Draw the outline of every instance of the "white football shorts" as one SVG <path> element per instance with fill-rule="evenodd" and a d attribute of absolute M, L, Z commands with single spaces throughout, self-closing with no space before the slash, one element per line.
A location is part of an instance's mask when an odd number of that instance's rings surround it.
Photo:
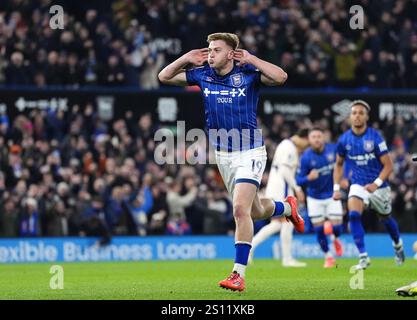
<path fill-rule="evenodd" d="M 321 199 L 311 198 L 313 197 L 307 197 L 307 203 L 308 215 L 312 223 L 319 223 L 323 222 L 326 218 L 330 220 L 339 220 L 343 219 L 343 208 L 341 200 L 334 200 L 333 198 Z"/>
<path fill-rule="evenodd" d="M 368 206 L 383 215 L 387 215 L 391 213 L 392 209 L 391 191 L 390 187 L 378 188 L 375 192 L 371 193 L 365 190 L 364 186 L 356 184 L 352 184 L 350 188 L 348 197 L 357 197 L 363 200 L 365 206 Z"/>
<path fill-rule="evenodd" d="M 219 170 L 229 194 L 233 197 L 233 193 L 236 182 L 237 183 L 245 182 L 254 184 L 259 188 L 265 168 L 267 160 L 267 155 L 265 146 L 243 151 L 235 151 L 231 152 L 223 151 L 215 151 L 216 162 Z"/>

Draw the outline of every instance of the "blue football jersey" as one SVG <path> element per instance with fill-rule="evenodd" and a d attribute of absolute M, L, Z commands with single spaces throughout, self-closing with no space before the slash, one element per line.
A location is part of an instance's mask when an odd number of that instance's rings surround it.
<path fill-rule="evenodd" d="M 235 65 L 229 73 L 223 76 L 218 75 L 208 64 L 204 66 L 186 71 L 186 78 L 189 85 L 196 85 L 201 88 L 204 100 L 206 127 L 208 131 L 209 139 L 213 146 L 218 150 L 237 151 L 251 149 L 262 146 L 264 143 L 261 131 L 257 125 L 257 120 L 256 116 L 259 97 L 260 80 L 261 74 L 254 66 L 250 65 L 239 66 Z M 226 138 L 220 139 L 218 133 Z"/>
<path fill-rule="evenodd" d="M 297 183 L 300 185 L 306 185 L 307 196 L 317 199 L 324 199 L 331 198 L 333 193 L 333 173 L 336 157 L 336 144 L 325 144 L 323 151 L 319 153 L 310 148 L 305 151 L 300 160 L 300 166 L 297 175 Z M 307 176 L 313 169 L 317 170 L 319 173 L 319 178 L 308 182 Z"/>
<path fill-rule="evenodd" d="M 373 182 L 379 175 L 383 168 L 380 157 L 389 152 L 385 141 L 379 133 L 375 129 L 368 127 L 365 132 L 365 133 L 359 136 L 354 134 L 351 129 L 347 131 L 339 138 L 337 146 L 337 153 L 344 158 L 351 171 L 351 183 L 354 184 L 365 185 Z M 389 186 L 385 180 L 381 187 Z"/>

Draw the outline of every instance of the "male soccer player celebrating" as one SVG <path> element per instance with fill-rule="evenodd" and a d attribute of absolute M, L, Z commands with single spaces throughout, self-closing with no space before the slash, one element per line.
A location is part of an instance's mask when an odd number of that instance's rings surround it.
<path fill-rule="evenodd" d="M 204 101 L 206 121 L 210 141 L 216 150 L 216 161 L 224 182 L 232 197 L 234 218 L 236 223 L 235 242 L 236 255 L 233 271 L 229 277 L 219 283 L 221 287 L 242 292 L 245 288 L 244 279 L 246 266 L 253 236 L 253 220 L 270 218 L 272 216 L 282 216 L 291 221 L 299 232 L 304 232 L 304 222 L 297 212 L 297 205 L 295 197 L 289 197 L 283 202 L 259 197 L 257 192 L 267 160 L 266 152 L 261 133 L 257 127 L 256 112 L 260 85 L 276 86 L 284 83 L 288 75 L 279 67 L 258 58 L 245 50 L 238 49 L 239 39 L 235 34 L 225 33 L 216 33 L 208 36 L 209 48 L 193 50 L 182 56 L 162 70 L 158 76 L 161 82 L 167 84 L 184 86 L 189 85 L 198 85 L 202 90 Z M 208 64 L 187 71 L 183 68 L 189 64 L 198 66 L 204 64 L 208 59 Z"/>
<path fill-rule="evenodd" d="M 342 256 L 342 245 L 338 238 L 342 231 L 343 213 L 343 209 L 341 201 L 332 199 L 333 191 L 333 170 L 336 158 L 336 145 L 325 143 L 324 135 L 322 129 L 318 128 L 313 128 L 309 133 L 309 139 L 310 147 L 304 153 L 301 158 L 299 171 L 297 177 L 297 183 L 301 186 L 306 185 L 307 189 L 307 206 L 309 216 L 313 224 L 316 235 L 321 248 L 325 255 L 325 262 L 324 267 L 328 268 L 336 266 L 336 261 L 329 249 L 328 240 L 324 228 L 324 224 L 326 217 L 331 223 L 334 236 L 333 242 L 337 256 Z"/>
<path fill-rule="evenodd" d="M 371 263 L 365 248 L 364 237 L 364 230 L 361 220 L 362 213 L 366 206 L 370 205 L 378 214 L 393 241 L 396 264 L 401 265 L 405 259 L 404 250 L 397 223 L 391 215 L 391 203 L 390 188 L 386 181 L 393 169 L 393 164 L 388 152 L 386 142 L 376 130 L 367 126 L 367 122 L 369 118 L 370 107 L 368 103 L 362 100 L 356 100 L 351 103 L 351 111 L 350 116 L 351 128 L 340 137 L 337 146 L 337 155 L 334 173 L 334 190 L 333 197 L 336 201 L 341 199 L 340 187 L 339 183 L 342 177 L 344 160 L 348 162 L 352 171 L 351 184 L 348 197 L 348 205 L 351 233 L 360 254 L 357 269 L 366 269 Z"/>

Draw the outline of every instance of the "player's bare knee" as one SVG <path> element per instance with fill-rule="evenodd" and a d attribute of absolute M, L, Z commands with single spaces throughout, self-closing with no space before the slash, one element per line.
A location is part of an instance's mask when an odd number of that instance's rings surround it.
<path fill-rule="evenodd" d="M 362 212 L 364 208 L 364 205 L 363 200 L 358 197 L 354 196 L 353 196 L 348 199 L 348 207 L 349 211 L 355 211 Z"/>
<path fill-rule="evenodd" d="M 233 213 L 234 217 L 236 220 L 245 218 L 250 217 L 250 211 L 246 206 L 239 204 L 234 204 L 233 209 Z"/>
<path fill-rule="evenodd" d="M 337 226 L 342 224 L 343 222 L 343 220 L 341 219 L 330 219 L 330 221 L 333 226 Z"/>

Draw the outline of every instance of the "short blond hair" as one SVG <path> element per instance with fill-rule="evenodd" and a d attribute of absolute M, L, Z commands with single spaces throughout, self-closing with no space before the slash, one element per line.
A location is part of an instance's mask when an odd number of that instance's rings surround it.
<path fill-rule="evenodd" d="M 208 44 L 209 43 L 212 41 L 218 40 L 222 40 L 229 46 L 234 50 L 235 50 L 238 48 L 239 44 L 239 38 L 236 34 L 230 33 L 215 33 L 208 35 L 207 40 Z"/>

